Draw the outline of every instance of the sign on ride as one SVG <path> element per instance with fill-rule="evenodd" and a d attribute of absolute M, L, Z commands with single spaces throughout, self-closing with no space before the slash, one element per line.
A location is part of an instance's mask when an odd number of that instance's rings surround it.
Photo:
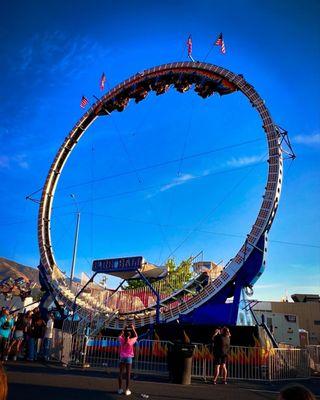
<path fill-rule="evenodd" d="M 135 271 L 141 268 L 143 263 L 143 256 L 136 256 L 132 257 L 118 258 L 110 259 L 94 260 L 93 263 L 92 270 L 95 272 L 107 273 L 124 271 L 128 272 L 131 271 Z"/>

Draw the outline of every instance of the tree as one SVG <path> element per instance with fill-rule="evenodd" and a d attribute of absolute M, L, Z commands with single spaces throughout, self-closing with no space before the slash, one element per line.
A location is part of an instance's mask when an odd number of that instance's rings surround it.
<path fill-rule="evenodd" d="M 164 278 L 167 284 L 165 289 L 168 294 L 183 287 L 183 285 L 191 279 L 192 275 L 190 270 L 192 265 L 193 259 L 192 257 L 187 258 L 189 259 L 184 260 L 177 266 L 173 258 L 168 259 L 165 265 L 166 269 L 167 267 L 168 274 L 166 278 Z M 145 282 L 140 279 L 135 279 L 127 282 L 125 289 L 134 289 L 146 286 Z M 152 281 L 149 282 L 152 283 Z"/>
<path fill-rule="evenodd" d="M 146 286 L 145 282 L 141 279 L 132 279 L 128 281 L 127 282 L 125 287 L 126 291 L 128 289 L 133 289 L 140 288 Z"/>

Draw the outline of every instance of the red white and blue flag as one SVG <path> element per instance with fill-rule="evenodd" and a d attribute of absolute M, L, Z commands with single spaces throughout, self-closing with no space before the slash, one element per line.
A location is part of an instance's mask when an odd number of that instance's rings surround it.
<path fill-rule="evenodd" d="M 83 95 L 81 99 L 80 106 L 81 108 L 85 108 L 89 102 L 89 100 L 84 96 Z"/>
<path fill-rule="evenodd" d="M 190 34 L 188 38 L 186 45 L 187 43 L 188 55 L 189 57 L 192 56 L 192 39 Z"/>
<path fill-rule="evenodd" d="M 221 32 L 217 39 L 215 43 L 215 45 L 220 46 L 221 51 L 224 55 L 226 53 L 226 49 L 225 44 L 224 42 L 222 33 Z"/>
<path fill-rule="evenodd" d="M 106 80 L 106 76 L 104 72 L 103 71 L 100 81 L 100 90 L 103 91 L 105 87 Z"/>

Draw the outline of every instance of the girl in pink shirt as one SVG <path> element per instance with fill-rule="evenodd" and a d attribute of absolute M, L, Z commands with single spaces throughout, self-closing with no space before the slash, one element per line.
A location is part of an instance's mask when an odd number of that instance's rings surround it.
<path fill-rule="evenodd" d="M 120 394 L 125 393 L 126 396 L 132 394 L 129 388 L 131 371 L 132 364 L 132 360 L 134 356 L 134 345 L 138 338 L 137 333 L 135 329 L 133 324 L 130 325 L 131 331 L 126 328 L 122 331 L 119 337 L 120 347 L 120 359 L 119 368 L 120 368 L 118 381 L 119 385 L 118 393 Z M 126 389 L 124 393 L 122 386 L 122 376 L 125 369 L 126 371 Z"/>

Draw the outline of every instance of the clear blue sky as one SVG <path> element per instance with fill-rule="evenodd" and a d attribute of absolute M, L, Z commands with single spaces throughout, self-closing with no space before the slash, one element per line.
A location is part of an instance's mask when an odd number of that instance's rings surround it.
<path fill-rule="evenodd" d="M 271 1 L 258 4 L 254 1 L 202 1 L 194 2 L 172 1 L 153 2 L 141 1 L 79 1 L 34 1 L 3 4 L 0 19 L 0 91 L 1 96 L 0 121 L 0 255 L 34 267 L 39 259 L 36 228 L 37 204 L 25 200 L 26 196 L 42 187 L 50 165 L 65 136 L 82 114 L 79 103 L 83 94 L 93 101 L 93 95 L 100 96 L 99 81 L 102 71 L 106 74 L 109 88 L 139 71 L 166 62 L 187 60 L 186 39 L 192 33 L 194 58 L 202 61 L 210 50 L 206 61 L 243 74 L 264 99 L 276 123 L 288 130 L 297 158 L 294 162 L 286 161 L 283 191 L 278 213 L 270 234 L 270 245 L 266 271 L 256 285 L 255 297 L 262 299 L 278 299 L 287 292 L 319 292 L 320 280 L 319 156 L 320 152 L 319 30 L 320 4 L 316 1 Z M 177 261 L 203 250 L 205 259 L 227 262 L 239 248 L 256 216 L 264 189 L 267 167 L 264 157 L 267 150 L 261 122 L 246 99 L 238 93 L 221 98 L 217 95 L 204 101 L 193 92 L 182 95 L 171 89 L 167 95 L 157 97 L 152 94 L 138 106 L 131 102 L 125 112 L 99 119 L 87 132 L 69 159 L 60 181 L 55 199 L 52 226 L 52 236 L 57 261 L 64 271 L 70 269 L 76 210 L 69 193 L 74 193 L 79 203 L 81 218 L 77 272 L 90 272 L 92 259 L 141 254 L 152 262 L 162 263 L 173 250 Z M 110 176 L 142 167 L 176 159 L 181 161 L 116 178 Z M 228 54 L 223 55 L 212 45 L 221 31 L 224 35 Z M 183 157 L 215 149 L 208 155 L 187 159 Z"/>

